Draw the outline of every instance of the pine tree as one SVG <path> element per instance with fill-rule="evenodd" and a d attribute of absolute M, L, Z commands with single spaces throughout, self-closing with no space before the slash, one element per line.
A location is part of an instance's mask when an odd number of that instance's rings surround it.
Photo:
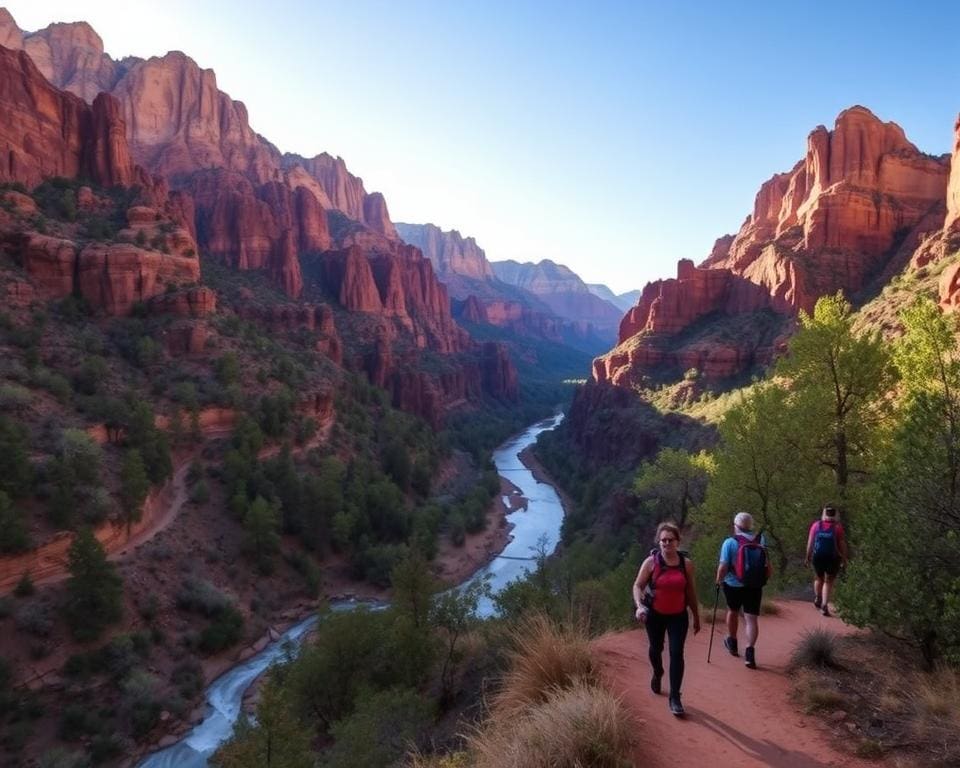
<path fill-rule="evenodd" d="M 140 452 L 136 448 L 126 451 L 120 477 L 121 483 L 120 495 L 124 518 L 127 528 L 128 538 L 133 524 L 141 519 L 143 504 L 149 489 L 149 481 Z"/>
<path fill-rule="evenodd" d="M 258 496 L 249 506 L 244 521 L 244 526 L 247 536 L 247 547 L 254 557 L 259 569 L 263 573 L 268 573 L 272 571 L 273 563 L 273 556 L 279 548 L 280 542 L 280 536 L 277 530 L 279 518 L 277 510 L 264 499 Z"/>
<path fill-rule="evenodd" d="M 67 583 L 67 602 L 65 608 L 66 617 L 76 639 L 83 641 L 95 639 L 107 625 L 121 619 L 123 604 L 123 584 L 113 565 L 107 559 L 106 552 L 89 528 L 84 527 L 77 534 L 68 552 L 68 569 L 71 576 Z"/>

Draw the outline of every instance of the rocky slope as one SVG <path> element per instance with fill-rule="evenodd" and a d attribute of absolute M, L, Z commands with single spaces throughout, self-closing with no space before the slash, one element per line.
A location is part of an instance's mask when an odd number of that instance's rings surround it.
<path fill-rule="evenodd" d="M 82 227 L 63 226 L 55 234 L 39 231 L 29 210 L 5 227 L 4 250 L 22 264 L 29 280 L 18 291 L 52 299 L 79 293 L 101 312 L 122 315 L 161 294 L 200 280 L 199 253 L 239 270 L 263 272 L 290 299 L 307 299 L 313 305 L 332 300 L 350 314 L 369 315 L 375 332 L 351 334 L 353 354 L 332 343 L 346 364 L 369 370 L 375 368 L 395 400 L 437 425 L 448 408 L 486 395 L 512 402 L 519 395 L 509 359 L 473 341 L 453 321 L 448 294 L 419 250 L 399 242 L 381 194 L 367 194 L 360 179 L 348 173 L 344 160 L 325 154 L 309 159 L 283 154 L 250 128 L 245 107 L 217 89 L 215 75 L 178 51 L 149 59 L 114 61 L 104 53 L 101 40 L 87 24 L 57 24 L 33 34 L 21 32 L 6 11 L 0 17 L 0 38 L 14 47 L 0 50 L 0 144 L 5 162 L 0 163 L 0 181 L 33 187 L 50 177 L 87 178 L 101 188 L 118 186 L 141 190 L 130 211 L 110 210 L 118 225 L 107 237 L 86 237 Z M 202 334 L 192 329 L 168 348 L 202 348 Z M 107 199 L 84 187 L 93 208 L 109 208 Z M 423 355 L 441 355 L 445 360 L 439 365 L 421 362 Z M 302 263 L 311 264 L 311 284 L 305 285 Z M 90 106 L 83 98 L 104 88 Z M 7 200 L 10 208 L 30 201 Z"/>
<path fill-rule="evenodd" d="M 650 282 L 621 322 L 617 347 L 594 362 L 594 379 L 624 385 L 638 381 L 663 362 L 665 354 L 686 364 L 702 359 L 698 367 L 714 378 L 738 375 L 755 365 L 767 363 L 784 340 L 788 324 L 775 334 L 757 334 L 719 344 L 712 343 L 708 332 L 697 335 L 700 343 L 707 340 L 707 358 L 690 349 L 684 333 L 693 327 L 760 313 L 773 313 L 789 320 L 801 310 L 810 311 L 818 297 L 841 290 L 854 299 L 910 264 L 946 258 L 956 217 L 949 216 L 950 189 L 956 190 L 956 180 L 950 181 L 950 158 L 925 155 L 907 140 L 899 125 L 883 122 L 866 109 L 857 105 L 839 114 L 832 132 L 821 125 L 808 135 L 806 156 L 787 173 L 777 174 L 759 188 L 753 211 L 736 234 L 718 239 L 710 256 L 697 268 L 689 259 L 679 262 L 677 278 Z"/>
<path fill-rule="evenodd" d="M 504 282 L 497 277 L 483 250 L 472 237 L 464 237 L 456 230 L 444 231 L 432 224 L 397 223 L 397 229 L 403 240 L 418 247 L 433 264 L 439 278 L 448 288 L 454 301 L 454 315 L 463 322 L 492 326 L 519 337 L 545 340 L 595 354 L 606 347 L 612 339 L 608 329 L 599 329 L 588 321 L 574 320 L 560 316 L 546 303 L 530 291 Z"/>

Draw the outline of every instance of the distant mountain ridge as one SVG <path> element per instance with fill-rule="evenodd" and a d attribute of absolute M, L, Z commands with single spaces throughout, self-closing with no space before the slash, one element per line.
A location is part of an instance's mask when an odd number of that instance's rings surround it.
<path fill-rule="evenodd" d="M 594 294 L 580 277 L 566 266 L 545 258 L 538 263 L 509 260 L 492 262 L 494 273 L 504 282 L 531 292 L 543 301 L 558 315 L 579 322 L 589 322 L 601 332 L 616 332 L 623 313 L 616 305 Z"/>
<path fill-rule="evenodd" d="M 588 289 L 598 297 L 607 301 L 625 312 L 635 305 L 641 294 L 639 289 L 629 291 L 619 294 L 615 294 L 606 284 L 587 284 Z"/>

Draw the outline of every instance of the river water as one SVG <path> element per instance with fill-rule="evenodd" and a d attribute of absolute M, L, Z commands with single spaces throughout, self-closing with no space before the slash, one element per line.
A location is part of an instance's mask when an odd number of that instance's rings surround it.
<path fill-rule="evenodd" d="M 536 481 L 519 459 L 519 453 L 534 442 L 539 434 L 553 429 L 563 420 L 563 413 L 535 424 L 495 449 L 493 460 L 499 474 L 515 485 L 528 500 L 527 508 L 507 515 L 513 525 L 512 538 L 502 553 L 470 579 L 487 578 L 494 594 L 532 568 L 537 549 L 542 545 L 548 553 L 553 551 L 558 542 L 564 512 L 561 501 L 553 487 Z M 243 694 L 254 680 L 271 665 L 283 657 L 291 645 L 296 646 L 318 619 L 312 615 L 286 630 L 282 636 L 259 653 L 220 676 L 207 689 L 205 718 L 175 744 L 149 755 L 139 764 L 140 768 L 204 768 L 219 745 L 231 735 L 234 723 L 241 710 Z M 493 601 L 485 597 L 477 611 L 484 617 L 494 615 Z M 332 606 L 333 610 L 351 610 L 358 604 L 352 601 L 344 601 Z"/>

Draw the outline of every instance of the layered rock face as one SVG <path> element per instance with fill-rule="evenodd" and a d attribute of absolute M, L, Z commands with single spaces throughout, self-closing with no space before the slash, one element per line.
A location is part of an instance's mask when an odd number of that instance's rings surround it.
<path fill-rule="evenodd" d="M 433 224 L 418 225 L 414 224 L 398 223 L 396 227 L 401 238 L 406 242 L 419 248 L 433 264 L 439 278 L 445 282 L 455 276 L 462 276 L 480 280 L 488 280 L 494 278 L 494 272 L 483 250 L 477 244 L 473 237 L 463 237 L 455 230 L 445 232 Z"/>
<path fill-rule="evenodd" d="M 674 364 L 693 367 L 718 375 L 733 375 L 768 359 L 780 341 L 754 336 L 749 343 L 717 343 L 707 359 L 682 343 L 672 345 L 662 337 L 674 336 L 713 312 L 729 318 L 769 309 L 790 318 L 801 310 L 811 311 L 818 297 L 841 290 L 849 296 L 863 289 L 870 280 L 905 265 L 916 247 L 941 231 L 947 209 L 949 161 L 921 153 L 894 123 L 883 123 L 867 109 L 857 106 L 840 113 L 832 132 L 821 126 L 808 135 L 806 156 L 790 172 L 776 175 L 761 186 L 752 212 L 736 235 L 718 239 L 709 257 L 697 268 L 689 261 L 680 261 L 677 280 L 658 280 L 645 286 L 637 305 L 629 310 L 621 323 L 617 348 L 594 362 L 594 379 L 628 385 L 668 359 Z"/>
<path fill-rule="evenodd" d="M 940 229 L 949 169 L 946 159 L 926 156 L 907 140 L 901 128 L 893 123 L 883 123 L 868 110 L 858 105 L 839 114 L 833 132 L 821 126 L 808 136 L 806 157 L 789 173 L 776 175 L 760 188 L 752 214 L 728 246 L 719 244 L 703 266 L 728 269 L 765 288 L 781 311 L 811 310 L 818 297 L 841 289 L 850 294 L 862 289 L 867 278 L 881 270 L 903 239 L 921 234 L 913 230 Z"/>
<path fill-rule="evenodd" d="M 491 263 L 497 278 L 509 285 L 524 289 L 538 297 L 556 314 L 562 317 L 579 322 L 589 323 L 600 332 L 615 333 L 622 312 L 615 306 L 593 294 L 582 280 L 571 269 L 547 259 L 535 264 L 530 262 L 523 263 L 508 260 Z"/>
<path fill-rule="evenodd" d="M 25 52 L 0 48 L 0 110 L 4 116 L 0 123 L 0 181 L 19 181 L 31 188 L 50 176 L 78 177 L 84 175 L 105 186 L 148 183 L 145 174 L 134 166 L 124 138 L 125 129 L 117 102 L 108 95 L 98 96 L 91 107 L 81 100 L 50 85 Z"/>

